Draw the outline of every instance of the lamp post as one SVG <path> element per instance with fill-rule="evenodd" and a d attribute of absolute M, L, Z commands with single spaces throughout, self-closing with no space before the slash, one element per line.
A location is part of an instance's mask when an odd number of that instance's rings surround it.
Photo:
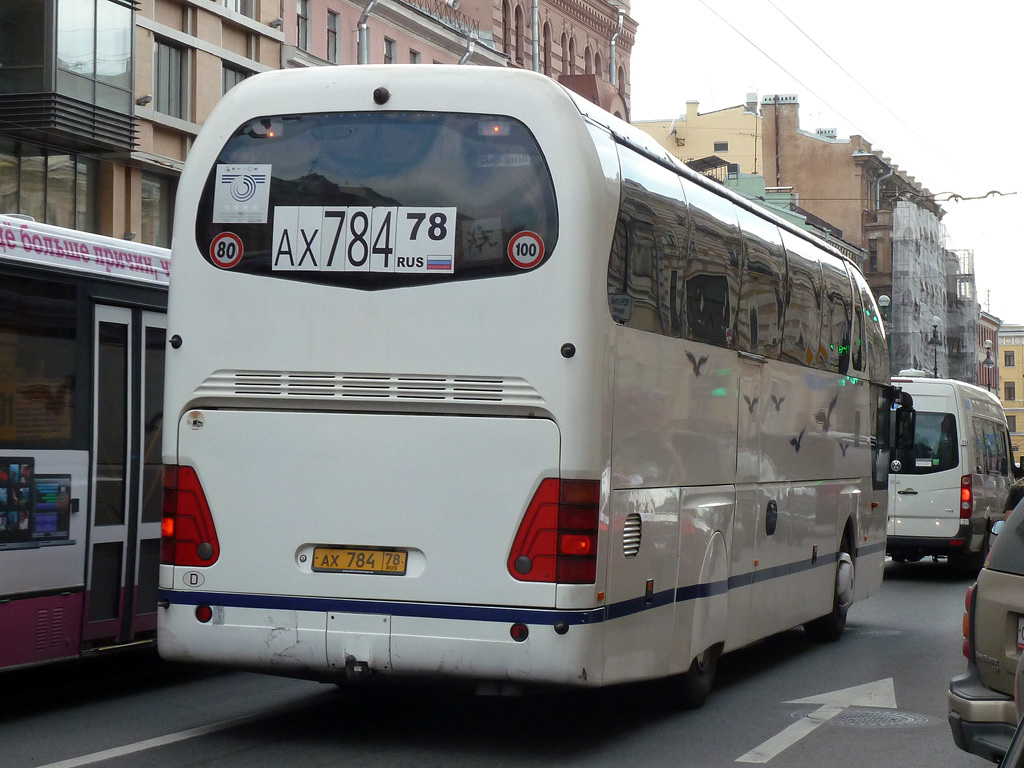
<path fill-rule="evenodd" d="M 931 338 L 928 340 L 928 344 L 933 346 L 934 354 L 934 363 L 933 374 L 934 378 L 938 378 L 938 371 L 937 356 L 938 348 L 942 343 L 937 330 L 941 319 L 937 316 L 933 316 L 931 320 L 932 329 L 933 329 Z"/>
<path fill-rule="evenodd" d="M 993 345 L 991 339 L 986 339 L 984 342 L 984 347 L 986 351 L 986 356 L 982 364 L 986 372 L 986 383 L 988 391 L 991 392 L 991 369 L 995 366 L 995 362 L 992 358 L 991 353 L 991 349 Z"/>
<path fill-rule="evenodd" d="M 890 369 L 892 368 L 892 336 L 893 328 L 891 320 L 891 301 L 888 295 L 883 294 L 878 297 L 878 304 L 886 337 L 887 347 Z"/>

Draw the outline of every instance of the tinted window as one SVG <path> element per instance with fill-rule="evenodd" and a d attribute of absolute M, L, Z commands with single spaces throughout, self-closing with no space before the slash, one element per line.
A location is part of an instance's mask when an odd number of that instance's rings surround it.
<path fill-rule="evenodd" d="M 72 285 L 4 274 L 0 276 L 0 448 L 69 448 L 73 445 L 76 329 L 76 290 Z"/>
<path fill-rule="evenodd" d="M 957 467 L 959 463 L 957 426 L 954 414 L 922 411 L 918 411 L 916 416 L 915 441 L 912 449 L 903 463 L 899 474 L 928 474 L 951 469 Z"/>
<path fill-rule="evenodd" d="M 1008 517 L 999 535 L 995 538 L 991 549 L 989 561 L 986 567 L 993 570 L 1017 574 L 1024 574 L 1024 501 L 1021 501 Z"/>
<path fill-rule="evenodd" d="M 542 266 L 550 257 L 559 236 L 554 191 L 548 168 L 532 135 L 519 121 L 497 116 L 378 112 L 272 116 L 247 122 L 228 140 L 209 176 L 199 206 L 196 228 L 197 246 L 209 263 L 238 272 L 366 289 L 374 289 L 521 273 Z"/>
<path fill-rule="evenodd" d="M 684 246 L 687 236 L 687 209 L 678 175 L 625 148 L 620 147 L 620 163 L 623 179 L 619 218 L 609 266 L 609 301 L 613 319 L 634 328 L 672 336 L 681 336 L 682 311 L 680 286 L 685 263 Z"/>
<path fill-rule="evenodd" d="M 777 359 L 781 353 L 782 327 L 785 306 L 786 262 L 781 237 L 775 224 L 760 218 L 741 208 L 738 213 L 743 239 L 743 265 L 740 286 L 736 345 L 738 349 Z"/>
<path fill-rule="evenodd" d="M 824 367 L 831 371 L 845 374 L 849 371 L 850 355 L 850 330 L 852 319 L 852 291 L 844 263 L 837 258 L 822 255 L 823 290 L 821 334 L 819 345 L 824 362 Z"/>
<path fill-rule="evenodd" d="M 827 357 L 820 348 L 821 306 L 821 270 L 817 259 L 804 254 L 810 252 L 811 246 L 794 235 L 783 234 L 786 249 L 788 273 L 786 305 L 783 330 L 782 360 L 814 367 L 824 367 Z"/>
<path fill-rule="evenodd" d="M 741 251 L 742 247 L 735 206 L 727 200 L 696 184 L 687 183 L 685 187 L 690 208 L 691 230 L 683 279 L 683 329 L 686 339 L 723 346 L 733 346 L 734 318 L 738 302 Z"/>

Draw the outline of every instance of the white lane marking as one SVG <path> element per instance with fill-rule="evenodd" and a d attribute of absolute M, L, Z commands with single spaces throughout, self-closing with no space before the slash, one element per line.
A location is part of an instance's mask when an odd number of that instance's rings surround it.
<path fill-rule="evenodd" d="M 835 717 L 847 708 L 855 706 L 896 709 L 896 702 L 892 677 L 875 682 L 782 703 L 791 704 L 818 704 L 822 706 L 747 753 L 738 758 L 736 762 L 761 764 L 766 763 L 825 723 Z"/>
<path fill-rule="evenodd" d="M 98 752 L 45 765 L 37 768 L 77 768 L 112 759 L 183 741 L 252 722 L 266 719 L 309 703 L 308 698 L 302 701 L 288 704 L 263 711 L 181 731 Z"/>

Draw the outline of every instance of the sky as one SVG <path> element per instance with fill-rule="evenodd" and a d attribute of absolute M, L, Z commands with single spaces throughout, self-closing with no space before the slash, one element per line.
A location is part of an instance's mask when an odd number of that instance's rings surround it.
<path fill-rule="evenodd" d="M 933 194 L 952 192 L 967 199 L 942 203 L 948 249 L 973 250 L 977 297 L 982 309 L 1011 324 L 1024 324 L 1024 239 L 1015 232 L 1024 226 L 1024 110 L 1024 4 L 1018 0 L 978 0 L 962 4 L 926 2 L 922 0 L 859 0 L 855 3 L 824 3 L 819 0 L 631 0 L 630 14 L 640 26 L 631 55 L 631 119 L 640 120 L 671 119 L 685 114 L 687 101 L 698 100 L 700 114 L 745 103 L 747 94 L 796 94 L 800 101 L 800 129 L 836 128 L 840 139 L 859 134 Z"/>

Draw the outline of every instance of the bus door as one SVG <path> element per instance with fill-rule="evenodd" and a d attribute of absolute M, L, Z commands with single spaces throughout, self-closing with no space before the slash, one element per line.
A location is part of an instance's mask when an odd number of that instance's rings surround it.
<path fill-rule="evenodd" d="M 83 638 L 96 644 L 129 642 L 155 631 L 161 512 L 161 469 L 162 392 L 165 349 L 166 321 L 164 314 L 139 309 L 96 304 L 93 329 L 93 445 L 91 461 L 91 494 L 85 613 Z"/>

